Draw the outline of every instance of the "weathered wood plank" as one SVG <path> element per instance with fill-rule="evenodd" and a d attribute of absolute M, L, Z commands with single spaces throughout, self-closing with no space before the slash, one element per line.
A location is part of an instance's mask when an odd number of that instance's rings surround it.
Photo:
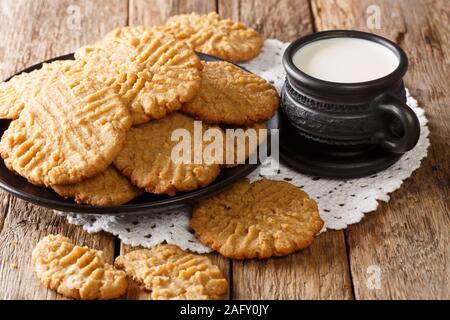
<path fill-rule="evenodd" d="M 40 0 L 33 1 L 23 0 L 14 1 L 8 0 L 2 0 L 0 6 L 1 25 L 0 60 L 0 75 L 2 79 L 25 67 L 55 56 L 72 52 L 80 46 L 93 41 L 115 27 L 125 25 L 127 21 L 127 0 L 101 0 L 97 1 L 81 0 L 48 1 Z"/>
<path fill-rule="evenodd" d="M 171 16 L 178 14 L 191 13 L 191 12 L 206 13 L 216 11 L 216 0 L 208 0 L 204 1 L 200 0 L 150 0 L 151 1 L 143 0 L 130 0 L 130 10 L 129 25 L 140 25 L 151 26 L 164 24 L 167 19 Z"/>
<path fill-rule="evenodd" d="M 405 32 L 405 27 L 403 18 L 399 13 L 399 1 L 367 1 L 369 0 L 358 1 L 344 0 L 346 1 L 333 0 L 329 1 L 325 0 L 312 0 L 311 5 L 314 18 L 315 28 L 319 31 L 334 29 L 347 29 L 368 30 L 373 26 L 375 29 L 370 29 L 370 31 L 387 37 L 394 40 L 401 34 Z M 379 16 L 381 29 L 378 29 L 372 18 L 377 14 L 378 7 L 381 11 Z"/>
<path fill-rule="evenodd" d="M 4 78 L 25 67 L 51 57 L 74 51 L 77 47 L 92 41 L 114 27 L 125 24 L 127 20 L 127 2 L 114 0 L 90 1 L 86 0 L 80 1 L 69 0 L 59 1 L 48 1 L 2 0 L 0 6 L 0 59 L 1 63 L 0 77 Z M 44 288 L 33 275 L 30 258 L 32 249 L 41 238 L 52 233 L 58 233 L 67 236 L 78 244 L 85 244 L 104 251 L 106 259 L 113 261 L 114 240 L 112 236 L 101 233 L 94 235 L 87 234 L 79 227 L 72 226 L 51 211 L 28 203 L 13 197 L 2 191 L 0 197 L 0 299 L 61 299 L 58 295 Z"/>
<path fill-rule="evenodd" d="M 345 246 L 344 235 L 342 231 L 329 231 L 317 237 L 310 247 L 298 253 L 280 258 L 271 258 L 267 260 L 233 261 L 233 299 L 296 299 L 300 300 L 309 299 L 352 299 L 352 292 Z"/>
<path fill-rule="evenodd" d="M 218 8 L 220 15 L 224 18 L 228 18 L 242 22 L 253 28 L 262 34 L 264 38 L 276 38 L 282 41 L 290 41 L 298 37 L 313 32 L 312 27 L 309 2 L 305 0 L 300 1 L 296 0 L 283 0 L 279 1 L 273 0 L 266 1 L 248 0 L 219 0 L 219 4 Z"/>
<path fill-rule="evenodd" d="M 316 239 L 315 243 L 308 249 L 303 252 L 283 258 L 258 261 L 232 262 L 233 281 L 232 299 L 308 299 L 319 298 L 348 299 L 352 298 L 351 286 L 343 232 L 327 232 Z M 219 12 L 223 17 L 227 17 L 241 21 L 261 32 L 264 37 L 274 37 L 281 40 L 290 41 L 300 36 L 308 34 L 314 31 L 308 1 L 278 0 L 263 1 L 225 1 L 219 1 Z"/>
<path fill-rule="evenodd" d="M 406 85 L 426 111 L 431 131 L 431 145 L 428 154 L 421 167 L 399 190 L 392 194 L 390 202 L 382 205 L 376 212 L 369 215 L 360 223 L 349 228 L 347 234 L 352 276 L 356 299 L 450 299 L 449 269 L 449 249 L 446 241 L 450 238 L 449 200 L 450 116 L 448 109 L 450 102 L 448 95 L 449 35 L 448 29 L 449 17 L 448 1 L 414 1 L 406 0 L 393 2 L 385 0 L 345 1 L 313 0 L 313 8 L 317 29 L 344 28 L 354 28 L 373 32 L 386 36 L 400 44 L 408 54 L 410 61 L 410 68 L 406 77 Z M 367 8 L 371 5 L 377 5 L 381 10 L 381 29 L 370 29 L 367 24 Z M 380 289 L 370 289 L 374 274 L 374 269 L 366 269 L 372 265 L 381 270 Z"/>

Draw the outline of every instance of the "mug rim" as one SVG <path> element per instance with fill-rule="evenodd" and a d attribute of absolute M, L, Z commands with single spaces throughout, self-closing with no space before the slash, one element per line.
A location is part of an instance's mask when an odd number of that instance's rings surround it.
<path fill-rule="evenodd" d="M 408 68 L 408 59 L 403 49 L 389 39 L 367 32 L 352 30 L 328 30 L 301 37 L 292 42 L 286 49 L 283 55 L 282 62 L 290 82 L 312 90 L 340 94 L 368 93 L 388 87 L 402 79 Z M 357 38 L 372 41 L 384 46 L 393 52 L 399 60 L 398 66 L 389 74 L 380 78 L 364 82 L 344 83 L 335 82 L 323 80 L 313 77 L 300 70 L 293 62 L 293 55 L 302 47 L 313 42 L 332 38 Z"/>

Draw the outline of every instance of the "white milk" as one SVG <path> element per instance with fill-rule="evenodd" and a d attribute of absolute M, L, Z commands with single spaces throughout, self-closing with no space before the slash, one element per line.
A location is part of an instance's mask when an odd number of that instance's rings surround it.
<path fill-rule="evenodd" d="M 342 83 L 352 83 L 369 81 L 380 78 L 389 74 L 395 70 L 399 64 L 399 60 L 393 52 L 384 46 L 372 41 L 356 38 L 329 38 L 310 43 L 300 48 L 293 56 L 293 62 L 295 66 L 305 73 L 315 78 L 327 81 Z"/>

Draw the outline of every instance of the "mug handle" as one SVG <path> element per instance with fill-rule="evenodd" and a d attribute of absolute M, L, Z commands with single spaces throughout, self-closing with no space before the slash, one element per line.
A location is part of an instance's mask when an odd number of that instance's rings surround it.
<path fill-rule="evenodd" d="M 375 111 L 382 124 L 381 128 L 373 137 L 373 142 L 381 146 L 386 150 L 390 151 L 397 154 L 402 154 L 412 149 L 417 143 L 420 136 L 420 123 L 414 111 L 408 106 L 390 93 L 382 93 L 371 102 L 371 106 Z M 401 124 L 401 132 L 396 134 L 395 132 L 393 119 L 395 119 Z"/>

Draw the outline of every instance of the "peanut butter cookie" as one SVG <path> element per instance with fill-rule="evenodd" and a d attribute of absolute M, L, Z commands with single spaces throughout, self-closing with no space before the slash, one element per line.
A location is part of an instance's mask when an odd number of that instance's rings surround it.
<path fill-rule="evenodd" d="M 226 60 L 235 61 L 244 61 L 249 60 L 255 57 L 260 53 L 263 43 L 261 38 L 257 31 L 248 27 L 244 24 L 227 19 L 221 19 L 217 13 L 212 12 L 207 15 L 200 15 L 195 13 L 173 16 L 167 22 L 165 26 L 158 29 L 173 34 L 178 39 L 186 42 L 195 50 L 199 52 L 216 56 Z"/>
<path fill-rule="evenodd" d="M 28 92 L 39 86 L 43 83 L 56 72 L 60 72 L 74 63 L 70 60 L 66 60 L 64 61 L 56 61 L 48 64 L 44 64 L 42 68 L 28 73 L 22 73 L 14 77 L 9 81 L 0 83 L 0 119 L 17 119 L 25 104 Z"/>
<path fill-rule="evenodd" d="M 147 290 L 151 291 L 151 298 L 157 300 L 180 299 L 198 300 L 215 299 L 220 299 L 227 291 L 228 286 L 227 281 L 217 266 L 213 264 L 207 256 L 188 253 L 173 245 L 165 244 L 167 245 L 158 245 L 150 249 L 136 250 L 116 258 L 115 267 L 125 270 L 126 274 L 136 281 Z"/>
<path fill-rule="evenodd" d="M 76 58 L 86 62 L 85 68 L 88 74 L 94 74 L 111 87 L 123 98 L 130 108 L 133 124 L 141 124 L 153 119 L 160 119 L 168 113 L 181 109 L 182 104 L 194 98 L 200 88 L 200 78 L 199 71 L 203 67 L 196 54 L 184 43 L 177 40 L 171 35 L 146 29 L 142 27 L 123 27 L 109 33 L 100 41 L 94 45 L 81 48 L 75 54 Z"/>
<path fill-rule="evenodd" d="M 132 183 L 150 193 L 174 195 L 178 192 L 186 192 L 205 186 L 214 181 L 220 172 L 219 165 L 215 163 L 206 164 L 201 157 L 197 165 L 194 161 L 194 119 L 176 112 L 160 120 L 133 127 L 128 133 L 124 147 L 115 160 L 114 164 L 118 170 L 131 179 Z M 172 133 L 178 129 L 187 134 L 190 139 L 188 146 L 191 153 L 185 162 L 178 161 L 174 162 L 172 158 L 173 149 L 181 141 L 172 141 Z M 206 127 L 204 125 L 200 127 L 200 135 Z M 201 146 L 206 147 L 206 143 L 202 141 Z"/>
<path fill-rule="evenodd" d="M 320 218 L 316 202 L 309 198 L 307 194 L 298 188 L 284 181 L 260 180 L 251 184 L 245 179 L 234 185 L 229 189 L 218 195 L 201 201 L 194 207 L 191 225 L 200 241 L 227 257 L 235 259 L 258 258 L 267 258 L 273 256 L 283 256 L 308 247 L 322 227 L 324 222 Z"/>
<path fill-rule="evenodd" d="M 24 177 L 34 184 L 49 186 L 57 184 L 74 184 L 103 171 L 110 165 L 122 148 L 125 137 L 131 125 L 129 111 L 112 89 L 97 81 L 61 73 L 48 78 L 41 86 L 32 90 L 24 108 L 17 119 L 13 121 L 3 135 L 0 142 L 0 152 L 7 167 Z"/>
<path fill-rule="evenodd" d="M 116 270 L 112 265 L 106 263 L 103 256 L 103 252 L 91 249 L 74 245 L 69 239 L 60 235 L 49 235 L 39 241 L 32 253 L 32 261 L 35 273 L 44 286 L 51 289 L 68 298 L 87 300 L 105 300 L 118 298 L 126 292 L 128 283 L 124 272 L 120 270 Z"/>
<path fill-rule="evenodd" d="M 70 185 L 52 185 L 52 189 L 60 195 L 67 198 L 74 198 L 76 202 L 86 204 L 100 206 L 111 206 L 120 205 L 129 202 L 143 193 L 140 189 L 131 184 L 128 178 L 119 173 L 113 166 L 109 166 L 105 171 L 98 174 L 79 183 Z"/>
<path fill-rule="evenodd" d="M 246 162 L 249 158 L 249 163 L 256 164 L 258 160 L 258 147 L 268 138 L 266 123 L 255 123 L 254 125 L 243 128 L 226 128 L 229 129 L 233 129 L 232 135 L 227 131 L 225 138 L 224 160 L 221 167 L 228 168 L 235 167 Z M 233 154 L 227 154 L 227 151 L 233 151 Z M 232 149 L 228 147 L 232 145 Z"/>
<path fill-rule="evenodd" d="M 239 126 L 252 124 L 270 119 L 273 115 L 279 105 L 279 98 L 275 89 L 263 79 L 253 74 L 249 73 L 230 63 L 226 62 L 204 62 L 204 68 L 202 72 L 202 82 L 200 91 L 197 97 L 190 102 L 183 104 L 182 111 L 206 122 L 215 124 L 219 123 Z"/>

